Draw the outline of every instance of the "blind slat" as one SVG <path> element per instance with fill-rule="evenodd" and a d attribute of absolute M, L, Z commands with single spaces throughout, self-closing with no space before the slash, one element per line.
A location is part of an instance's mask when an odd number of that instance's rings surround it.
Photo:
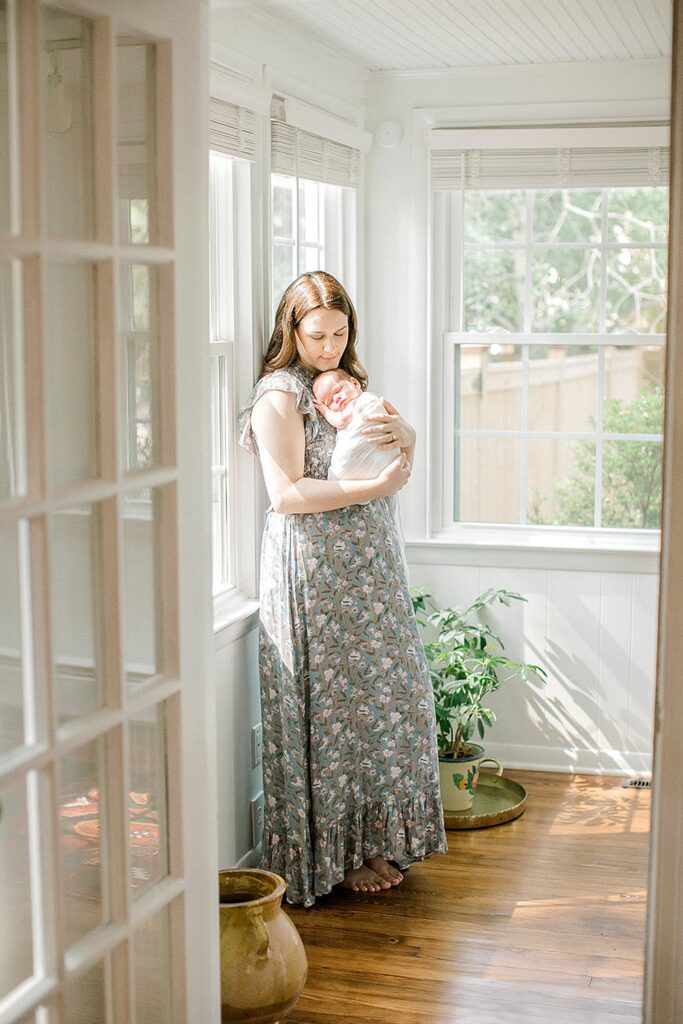
<path fill-rule="evenodd" d="M 358 150 L 304 131 L 274 119 L 271 123 L 271 168 L 272 172 L 293 175 L 310 180 L 348 187 L 357 187 L 359 178 L 360 154 Z"/>
<path fill-rule="evenodd" d="M 255 160 L 256 117 L 253 111 L 216 98 L 210 98 L 210 145 L 212 149 L 234 157 Z"/>
<path fill-rule="evenodd" d="M 431 155 L 431 185 L 433 190 L 488 189 L 625 187 L 667 185 L 669 170 L 669 149 L 664 147 L 612 148 L 527 149 L 519 150 L 432 150 Z"/>

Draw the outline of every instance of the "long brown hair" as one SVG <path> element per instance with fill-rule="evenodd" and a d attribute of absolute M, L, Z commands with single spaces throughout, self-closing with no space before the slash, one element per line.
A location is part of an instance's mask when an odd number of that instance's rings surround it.
<path fill-rule="evenodd" d="M 367 373 L 356 355 L 357 318 L 354 306 L 344 287 L 331 275 L 323 271 L 304 272 L 288 286 L 279 302 L 275 319 L 275 326 L 265 356 L 261 377 L 295 363 L 299 358 L 294 331 L 307 313 L 316 308 L 337 309 L 346 315 L 348 322 L 348 341 L 339 363 L 339 367 L 358 380 L 363 390 L 367 388 Z"/>

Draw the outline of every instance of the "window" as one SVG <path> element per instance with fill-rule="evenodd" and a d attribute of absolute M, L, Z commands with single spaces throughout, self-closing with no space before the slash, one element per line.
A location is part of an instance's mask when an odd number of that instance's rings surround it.
<path fill-rule="evenodd" d="M 223 602 L 243 589 L 250 589 L 240 565 L 241 527 L 236 491 L 238 458 L 236 432 L 237 413 L 245 382 L 248 388 L 252 383 L 254 338 L 253 323 L 252 224 L 252 158 L 254 154 L 256 122 L 252 112 L 214 97 L 211 101 L 211 148 L 209 164 L 210 268 L 210 354 L 211 376 L 213 573 L 213 586 L 217 617 L 222 618 Z"/>
<path fill-rule="evenodd" d="M 358 180 L 360 156 L 357 150 L 310 134 L 277 121 L 272 121 L 272 162 L 271 191 L 272 213 L 272 305 L 273 313 L 284 290 L 297 275 L 308 270 L 324 269 L 342 281 L 351 295 L 355 294 L 356 208 L 356 188 Z"/>
<path fill-rule="evenodd" d="M 645 531 L 658 529 L 660 513 L 667 249 L 668 191 L 662 183 L 662 159 L 651 149 L 631 152 L 627 173 L 615 173 L 623 153 L 571 151 L 464 153 L 451 165 L 459 188 L 438 188 L 438 176 L 448 165 L 442 152 L 433 161 L 435 270 L 445 274 L 435 292 L 442 299 L 443 444 L 441 528 L 463 523 L 500 524 L 509 527 L 574 527 Z"/>

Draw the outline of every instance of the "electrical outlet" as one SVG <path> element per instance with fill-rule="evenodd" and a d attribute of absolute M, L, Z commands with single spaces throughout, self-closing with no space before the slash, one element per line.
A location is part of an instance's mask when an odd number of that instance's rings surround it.
<path fill-rule="evenodd" d="M 262 840 L 264 828 L 264 795 L 262 791 L 251 802 L 252 834 L 252 843 L 255 848 Z"/>
<path fill-rule="evenodd" d="M 260 723 L 253 727 L 251 732 L 252 748 L 252 768 L 258 767 L 262 760 L 262 726 Z"/>

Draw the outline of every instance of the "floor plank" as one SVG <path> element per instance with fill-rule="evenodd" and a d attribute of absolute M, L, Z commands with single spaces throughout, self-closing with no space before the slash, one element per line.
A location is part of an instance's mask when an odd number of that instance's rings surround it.
<path fill-rule="evenodd" d="M 650 791 L 623 789 L 617 778 L 511 771 L 507 774 L 526 785 L 529 795 L 527 810 L 518 820 L 490 829 L 448 833 L 449 853 L 413 865 L 399 888 L 374 896 L 337 890 L 309 909 L 285 907 L 304 940 L 309 960 L 309 979 L 297 1006 L 286 1019 L 295 1024 L 494 1024 L 640 1024 L 650 808 Z"/>

